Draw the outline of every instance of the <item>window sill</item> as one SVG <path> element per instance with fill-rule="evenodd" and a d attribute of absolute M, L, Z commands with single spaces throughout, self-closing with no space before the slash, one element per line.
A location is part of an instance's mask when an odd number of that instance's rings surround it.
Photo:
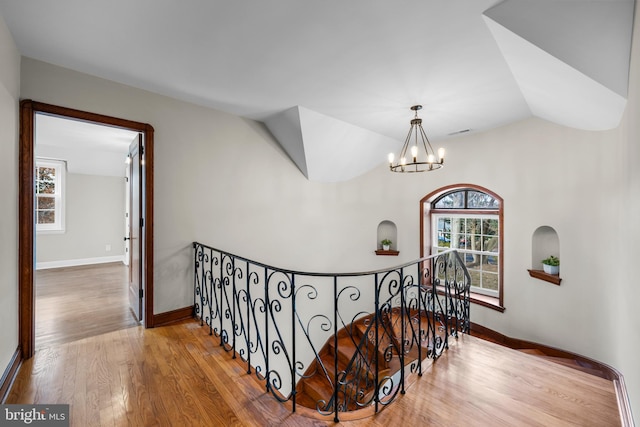
<path fill-rule="evenodd" d="M 502 314 L 505 310 L 505 307 L 500 304 L 499 298 L 485 295 L 473 292 L 470 292 L 470 302 L 498 311 Z M 444 294 L 443 288 L 438 287 L 438 294 Z"/>
<path fill-rule="evenodd" d="M 58 229 L 40 230 L 36 229 L 36 234 L 42 235 L 53 234 L 65 234 L 65 230 L 63 229 Z"/>
<path fill-rule="evenodd" d="M 530 276 L 559 286 L 562 279 L 557 275 L 553 275 L 545 273 L 543 270 L 528 270 Z"/>
<path fill-rule="evenodd" d="M 500 304 L 499 298 L 471 292 L 470 297 L 470 301 L 479 305 L 501 312 L 501 313 L 505 311 L 505 307 Z"/>

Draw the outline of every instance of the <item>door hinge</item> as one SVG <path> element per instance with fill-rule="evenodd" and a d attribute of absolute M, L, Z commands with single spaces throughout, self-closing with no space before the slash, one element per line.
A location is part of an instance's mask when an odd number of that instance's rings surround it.
<path fill-rule="evenodd" d="M 144 147 L 142 144 L 140 147 L 140 155 L 144 155 Z"/>
<path fill-rule="evenodd" d="M 140 227 L 144 227 L 144 218 L 140 218 Z"/>
<path fill-rule="evenodd" d="M 141 287 L 139 290 L 139 298 L 142 299 L 143 297 L 143 290 Z"/>

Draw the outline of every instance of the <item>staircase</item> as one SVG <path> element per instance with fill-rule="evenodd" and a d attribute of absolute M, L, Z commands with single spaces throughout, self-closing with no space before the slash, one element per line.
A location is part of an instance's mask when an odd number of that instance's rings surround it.
<path fill-rule="evenodd" d="M 296 404 L 326 413 L 334 412 L 336 403 L 340 412 L 356 411 L 374 403 L 376 389 L 385 396 L 395 394 L 398 382 L 397 376 L 403 373 L 401 368 L 423 360 L 434 354 L 434 342 L 443 342 L 446 334 L 446 328 L 433 313 L 420 312 L 416 310 L 404 311 L 397 307 L 376 317 L 375 314 L 364 316 L 341 330 L 327 341 L 313 362 L 302 376 L 296 387 Z M 436 340 L 425 339 L 434 332 L 438 335 Z"/>

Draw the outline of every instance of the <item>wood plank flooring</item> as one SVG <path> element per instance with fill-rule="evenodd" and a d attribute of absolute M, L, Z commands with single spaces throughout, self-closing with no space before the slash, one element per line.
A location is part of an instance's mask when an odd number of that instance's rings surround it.
<path fill-rule="evenodd" d="M 37 349 L 135 326 L 138 324 L 130 311 L 128 299 L 128 267 L 121 263 L 104 264 L 37 270 L 35 277 L 36 286 L 35 323 L 35 344 Z"/>
<path fill-rule="evenodd" d="M 306 417 L 302 412 L 292 413 L 264 390 L 264 384 L 220 347 L 217 340 L 193 319 L 154 329 L 130 328 L 40 349 L 34 357 L 23 364 L 6 403 L 70 403 L 72 426 L 310 426 L 333 425 L 332 418 L 322 420 Z M 614 386 L 610 381 L 470 336 L 463 336 L 391 405 L 371 418 L 338 423 L 347 426 L 552 426 L 620 426 Z"/>

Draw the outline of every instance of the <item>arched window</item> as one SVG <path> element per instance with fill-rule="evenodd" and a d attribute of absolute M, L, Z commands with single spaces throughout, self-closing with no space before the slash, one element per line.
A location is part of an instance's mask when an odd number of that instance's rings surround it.
<path fill-rule="evenodd" d="M 466 184 L 442 188 L 428 195 L 422 200 L 423 212 L 421 228 L 423 232 L 422 239 L 422 255 L 435 254 L 452 248 L 457 249 L 463 259 L 472 279 L 471 288 L 473 302 L 503 311 L 503 253 L 502 249 L 503 235 L 502 215 L 503 203 L 501 198 L 491 191 L 475 185 Z"/>

